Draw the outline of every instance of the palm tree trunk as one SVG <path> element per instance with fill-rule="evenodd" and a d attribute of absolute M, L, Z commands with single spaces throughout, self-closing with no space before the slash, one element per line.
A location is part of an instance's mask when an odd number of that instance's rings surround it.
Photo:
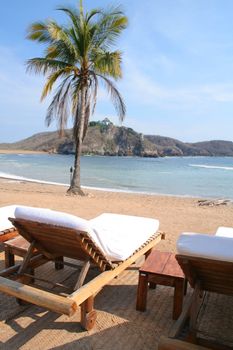
<path fill-rule="evenodd" d="M 67 194 L 72 195 L 80 195 L 84 196 L 85 195 L 81 188 L 80 175 L 80 164 L 82 145 L 83 140 L 83 136 L 85 117 L 86 101 L 85 99 L 87 86 L 83 86 L 81 89 L 81 109 L 79 125 L 76 138 L 75 141 L 75 151 L 74 170 L 73 175 L 69 189 L 67 190 Z M 79 112 L 77 107 L 75 122 L 76 120 L 76 123 L 78 119 L 77 116 Z"/>

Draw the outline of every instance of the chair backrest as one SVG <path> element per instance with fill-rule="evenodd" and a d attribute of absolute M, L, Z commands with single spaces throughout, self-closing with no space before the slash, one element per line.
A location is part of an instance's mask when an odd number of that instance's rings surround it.
<path fill-rule="evenodd" d="M 177 254 L 176 258 L 184 273 L 190 284 L 193 288 L 197 282 L 200 282 L 200 285 L 203 290 L 222 294 L 226 294 L 233 295 L 233 262 L 216 260 L 190 256 Z"/>
<path fill-rule="evenodd" d="M 62 256 L 79 260 L 85 260 L 89 258 L 100 267 L 101 270 L 105 270 L 108 267 L 112 268 L 112 264 L 108 261 L 104 255 L 91 239 L 87 232 L 77 230 L 70 228 L 28 220 L 11 218 L 9 219 L 18 230 L 19 234 L 23 236 L 29 242 L 35 242 L 35 248 L 46 256 L 54 258 Z"/>
<path fill-rule="evenodd" d="M 213 235 L 192 233 L 182 233 L 177 242 L 177 248 L 178 254 L 176 258 L 192 287 L 194 287 L 197 281 L 199 281 L 200 285 L 203 290 L 226 294 L 233 294 L 233 238 Z"/>

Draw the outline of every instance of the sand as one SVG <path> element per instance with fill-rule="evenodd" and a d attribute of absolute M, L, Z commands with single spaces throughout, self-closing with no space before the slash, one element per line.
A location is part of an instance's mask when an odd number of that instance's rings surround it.
<path fill-rule="evenodd" d="M 233 226 L 233 205 L 208 207 L 206 206 L 198 206 L 198 198 L 193 198 L 166 196 L 144 195 L 128 193 L 98 191 L 96 190 L 85 190 L 88 195 L 84 197 L 71 197 L 66 195 L 66 187 L 20 181 L 16 181 L 5 179 L 0 179 L 0 206 L 13 204 L 17 204 L 54 209 L 73 214 L 88 219 L 92 218 L 104 212 L 109 212 L 157 218 L 160 222 L 160 229 L 166 233 L 166 239 L 161 245 L 161 249 L 165 249 L 175 251 L 175 243 L 180 233 L 189 231 L 193 232 L 214 233 L 219 226 Z"/>
<path fill-rule="evenodd" d="M 46 154 L 46 152 L 42 151 L 38 151 L 24 150 L 16 149 L 18 150 L 9 149 L 3 150 L 5 149 L 0 149 L 0 154 Z"/>
<path fill-rule="evenodd" d="M 173 288 L 158 285 L 156 289 L 148 291 L 146 312 L 138 312 L 135 307 L 138 279 L 138 268 L 143 261 L 143 257 L 138 263 L 122 273 L 118 278 L 114 279 L 100 291 L 95 298 L 95 308 L 97 312 L 97 321 L 95 327 L 89 332 L 82 330 L 80 326 L 80 308 L 71 318 L 54 313 L 33 305 L 19 306 L 14 298 L 0 293 L 0 349 L 45 350 L 49 349 L 106 350 L 156 350 L 161 335 L 168 336 L 170 330 L 174 323 L 172 319 Z M 66 187 L 0 179 L 0 206 L 18 204 L 55 209 L 90 219 L 104 212 L 110 212 L 156 218 L 160 220 L 160 229 L 166 232 L 166 239 L 157 245 L 157 249 L 175 251 L 176 240 L 181 232 L 187 231 L 214 233 L 219 225 L 233 226 L 233 205 L 213 207 L 198 207 L 198 199 L 167 196 L 155 196 L 88 190 L 88 195 L 84 197 L 72 197 L 66 196 Z M 215 296 L 209 304 L 214 306 L 213 310 L 207 313 L 208 318 L 201 317 L 200 322 L 204 332 L 209 331 L 220 339 L 222 334 L 226 335 L 226 328 L 231 335 L 233 302 L 229 303 L 229 299 L 224 302 Z M 77 276 L 72 269 L 66 267 L 62 270 L 55 270 L 52 262 L 39 267 L 35 276 L 74 286 Z M 4 269 L 4 254 L 0 250 L 0 269 Z M 212 311 L 221 310 L 216 316 Z M 224 323 L 224 331 L 220 326 Z M 218 322 L 213 326 L 213 320 Z"/>

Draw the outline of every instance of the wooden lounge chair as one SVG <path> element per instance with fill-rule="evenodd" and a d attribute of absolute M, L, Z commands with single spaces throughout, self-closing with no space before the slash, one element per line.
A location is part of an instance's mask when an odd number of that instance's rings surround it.
<path fill-rule="evenodd" d="M 162 234 L 157 231 L 158 227 L 158 221 L 153 219 L 132 217 L 123 215 L 111 214 L 104 214 L 92 220 L 88 221 L 77 218 L 68 214 L 37 208 L 30 208 L 28 209 L 23 209 L 24 214 L 10 220 L 18 230 L 19 234 L 25 238 L 30 244 L 28 251 L 24 258 L 22 264 L 13 266 L 0 272 L 0 291 L 31 303 L 48 308 L 50 310 L 68 315 L 72 315 L 80 304 L 81 308 L 81 324 L 86 329 L 90 329 L 95 325 L 96 313 L 93 308 L 94 297 L 100 289 L 144 254 L 148 254 L 153 247 L 161 240 Z M 35 276 L 29 275 L 28 270 L 34 269 L 47 261 L 58 259 L 62 257 L 66 257 L 83 261 L 83 266 L 73 292 L 66 297 L 39 290 L 32 286 L 27 285 Z M 105 254 L 103 248 L 99 243 L 98 239 L 101 240 L 101 235 L 93 239 L 104 227 L 105 241 L 109 238 L 107 236 L 109 226 L 112 218 L 114 222 L 113 230 L 117 231 L 117 224 L 119 230 L 118 235 L 124 237 L 130 228 L 125 224 L 136 220 L 136 227 L 131 227 L 131 238 L 140 238 L 140 226 L 146 230 L 154 228 L 154 233 L 150 232 L 144 242 L 128 256 L 129 252 L 126 246 L 123 255 L 126 254 L 127 258 L 123 260 L 118 259 L 114 262 L 114 255 L 110 259 L 111 248 L 108 255 Z M 90 263 L 96 264 L 101 272 L 99 275 L 86 284 L 83 285 Z M 109 243 L 109 247 L 114 240 L 110 238 Z M 122 229 L 126 226 L 126 231 L 122 233 Z M 106 250 L 108 253 L 108 248 L 106 244 Z M 67 218 L 69 222 L 67 226 Z"/>
<path fill-rule="evenodd" d="M 230 236 L 228 231 L 221 228 L 216 235 L 188 234 L 182 234 L 177 243 L 177 248 L 178 252 L 176 258 L 191 286 L 194 290 L 189 302 L 184 308 L 184 311 L 171 331 L 170 336 L 175 338 L 178 337 L 185 323 L 189 320 L 189 329 L 188 340 L 192 342 L 209 346 L 214 349 L 229 349 L 233 347 L 222 346 L 216 342 L 213 343 L 197 337 L 197 319 L 204 292 L 213 292 L 222 294 L 233 295 L 233 237 Z"/>
<path fill-rule="evenodd" d="M 211 349 L 194 344 L 193 344 L 179 340 L 167 338 L 163 336 L 160 339 L 158 346 L 158 350 L 211 350 Z"/>
<path fill-rule="evenodd" d="M 18 233 L 16 229 L 8 219 L 8 217 L 14 217 L 14 213 L 15 211 L 16 205 L 12 205 L 8 206 L 2 207 L 0 209 L 0 243 L 2 243 L 15 237 Z"/>

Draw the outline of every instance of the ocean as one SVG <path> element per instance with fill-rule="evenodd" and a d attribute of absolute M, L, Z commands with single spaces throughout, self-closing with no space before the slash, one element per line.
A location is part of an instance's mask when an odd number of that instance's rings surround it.
<path fill-rule="evenodd" d="M 233 157 L 176 157 L 154 158 L 124 157 L 92 156 L 83 156 L 81 159 L 81 180 L 82 186 L 107 190 L 153 194 L 184 196 L 210 198 L 221 198 L 233 200 Z M 0 154 L 0 177 L 70 185 L 70 169 L 73 165 L 74 156 L 68 155 L 30 154 Z"/>

